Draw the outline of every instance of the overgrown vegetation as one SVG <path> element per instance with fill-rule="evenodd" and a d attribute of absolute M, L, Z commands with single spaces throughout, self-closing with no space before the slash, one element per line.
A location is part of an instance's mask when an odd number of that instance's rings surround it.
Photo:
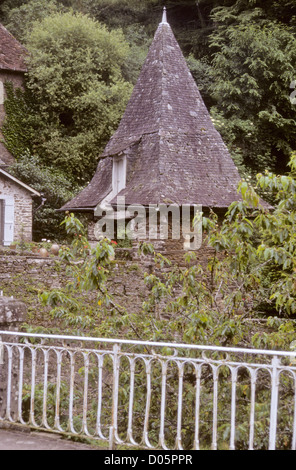
<path fill-rule="evenodd" d="M 116 303 L 106 286 L 111 260 L 114 255 L 114 242 L 102 239 L 91 253 L 82 223 L 69 213 L 64 222 L 67 233 L 74 238 L 70 247 L 60 251 L 60 255 L 68 264 L 70 281 L 66 290 L 56 290 L 45 292 L 42 296 L 42 302 L 53 307 L 52 316 L 65 321 L 65 325 L 94 326 L 94 331 L 100 336 L 111 336 L 116 332 L 120 336 L 145 340 L 174 340 L 206 344 L 235 345 L 289 349 L 295 337 L 296 292 L 295 285 L 296 259 L 295 252 L 296 182 L 294 178 L 296 167 L 296 155 L 290 161 L 291 171 L 290 176 L 276 176 L 268 172 L 257 176 L 258 187 L 272 191 L 277 202 L 272 212 L 266 204 L 261 202 L 254 189 L 244 180 L 239 186 L 243 201 L 233 203 L 229 208 L 222 226 L 218 227 L 216 214 L 202 220 L 206 236 L 206 243 L 213 249 L 206 268 L 198 263 L 195 252 L 189 252 L 186 256 L 188 269 L 173 265 L 159 253 L 155 253 L 152 244 L 142 243 L 141 252 L 155 259 L 155 271 L 144 276 L 151 295 L 143 302 L 143 311 L 133 315 L 124 307 Z M 98 307 L 93 318 L 81 315 L 83 308 L 76 299 L 77 293 L 91 291 L 96 294 Z M 72 262 L 78 257 L 82 262 Z M 164 266 L 171 267 L 162 272 Z"/>
<path fill-rule="evenodd" d="M 45 165 L 39 157 L 33 156 L 26 150 L 22 155 L 10 169 L 10 173 L 35 189 L 42 195 L 43 201 L 39 199 L 34 203 L 33 212 L 34 216 L 33 223 L 33 234 L 34 240 L 39 241 L 44 238 L 57 241 L 63 240 L 65 235 L 60 225 L 64 218 L 64 214 L 56 211 L 77 193 L 82 188 L 72 183 L 63 172 L 54 167 Z"/>
<path fill-rule="evenodd" d="M 205 268 L 198 263 L 195 252 L 186 254 L 188 266 L 184 268 L 172 265 L 148 243 L 142 243 L 139 252 L 155 261 L 153 272 L 144 274 L 149 293 L 143 303 L 141 311 L 132 314 L 126 306 L 119 305 L 108 289 L 108 279 L 112 270 L 115 243 L 105 238 L 90 252 L 83 225 L 73 214 L 67 214 L 63 224 L 72 241 L 71 246 L 60 251 L 60 257 L 67 266 L 69 281 L 64 288 L 47 290 L 40 294 L 42 305 L 49 307 L 52 319 L 58 321 L 64 330 L 101 337 L 119 337 L 133 339 L 192 343 L 196 344 L 252 347 L 273 349 L 295 350 L 296 329 L 295 248 L 296 182 L 295 178 L 296 160 L 295 156 L 290 160 L 291 172 L 289 176 L 276 176 L 268 172 L 257 176 L 258 187 L 272 191 L 277 202 L 272 211 L 261 203 L 254 189 L 243 181 L 239 189 L 244 201 L 231 204 L 222 226 L 218 226 L 215 214 L 202 220 L 208 243 L 213 251 Z M 236 383 L 237 403 L 236 449 L 245 449 L 248 443 L 251 382 L 248 374 L 240 372 Z M 268 445 L 268 431 L 270 390 L 266 373 L 260 372 L 257 377 L 256 416 L 254 444 L 256 448 L 266 449 Z M 226 368 L 219 371 L 218 448 L 228 448 L 230 427 L 231 391 L 230 371 Z M 200 422 L 201 448 L 210 448 L 212 427 L 211 417 L 213 399 L 212 372 L 205 364 L 200 378 L 202 385 L 201 400 L 204 419 Z M 293 380 L 286 376 L 281 382 L 281 409 L 278 425 L 280 448 L 288 448 L 291 443 L 291 415 L 288 411 L 293 401 Z M 176 411 L 176 391 L 178 387 L 178 369 L 171 364 L 168 384 L 165 433 L 168 444 L 174 445 Z M 141 397 L 145 396 L 145 369 L 138 362 L 135 373 L 136 405 L 134 423 L 134 437 L 140 440 L 142 421 L 145 405 Z M 129 403 L 129 362 L 121 360 L 119 394 L 121 412 L 118 432 L 124 435 Z M 153 363 L 151 385 L 153 391 L 150 421 L 151 427 L 150 438 L 157 443 L 159 422 L 160 366 Z M 195 398 L 195 373 L 189 364 L 184 370 L 186 381 L 183 396 L 183 406 L 191 411 Z M 183 441 L 186 448 L 191 448 L 194 418 L 189 410 L 183 418 Z M 104 391 L 104 408 L 101 419 L 107 430 L 110 417 L 111 400 L 107 381 Z M 92 307 L 79 295 L 87 292 L 92 295 Z M 96 414 L 89 411 L 90 426 L 95 427 Z M 91 364 L 88 371 L 90 382 L 97 365 Z M 112 371 L 112 364 L 105 360 L 104 365 L 106 371 Z M 80 371 L 80 381 L 85 376 L 83 367 Z M 81 426 L 81 417 L 76 416 L 77 426 Z M 164 347 L 162 355 L 170 354 Z M 81 390 L 78 385 L 76 397 Z"/>

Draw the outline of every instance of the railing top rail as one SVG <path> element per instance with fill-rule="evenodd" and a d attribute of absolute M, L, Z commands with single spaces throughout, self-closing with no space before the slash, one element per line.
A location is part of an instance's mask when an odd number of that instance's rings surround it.
<path fill-rule="evenodd" d="M 0 336 L 4 335 L 34 338 L 79 341 L 89 341 L 99 343 L 120 344 L 146 346 L 178 348 L 195 350 L 206 351 L 218 351 L 226 353 L 240 353 L 256 355 L 260 354 L 272 356 L 296 357 L 296 351 L 286 351 L 242 348 L 234 347 L 226 347 L 206 345 L 198 345 L 182 343 L 164 342 L 129 340 L 109 338 L 103 338 L 83 336 L 47 334 L 32 333 L 28 333 L 13 331 L 4 331 L 0 330 Z"/>

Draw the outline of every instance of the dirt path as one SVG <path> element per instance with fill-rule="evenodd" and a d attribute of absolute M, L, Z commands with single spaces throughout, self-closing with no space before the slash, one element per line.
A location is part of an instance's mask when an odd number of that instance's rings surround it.
<path fill-rule="evenodd" d="M 45 433 L 33 432 L 24 432 L 4 429 L 0 429 L 0 450 L 100 450 L 91 446 L 84 444 L 66 440 L 57 435 Z"/>

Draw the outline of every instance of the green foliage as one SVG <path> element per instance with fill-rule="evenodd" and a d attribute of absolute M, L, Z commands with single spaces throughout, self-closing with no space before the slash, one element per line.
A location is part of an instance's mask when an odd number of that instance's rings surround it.
<path fill-rule="evenodd" d="M 125 38 L 129 45 L 129 53 L 123 67 L 123 72 L 124 78 L 133 84 L 135 84 L 138 78 L 143 64 L 146 58 L 150 44 L 151 40 L 145 31 L 144 27 L 140 25 L 132 25 L 125 28 L 124 32 Z"/>
<path fill-rule="evenodd" d="M 53 426 L 56 413 L 57 394 L 59 394 L 59 403 L 61 408 L 64 409 L 69 407 L 69 390 L 67 382 L 62 381 L 58 390 L 56 384 L 48 383 L 46 392 L 47 400 L 46 405 L 47 417 L 47 421 L 50 426 Z M 34 390 L 34 405 L 35 417 L 37 421 L 41 420 L 43 415 L 43 407 L 44 387 L 38 384 Z M 32 393 L 32 386 L 26 382 L 23 387 L 22 406 L 22 420 L 29 422 L 29 412 Z M 79 391 L 76 389 L 76 400 L 79 395 Z M 65 420 L 62 416 L 61 424 L 64 424 Z"/>
<path fill-rule="evenodd" d="M 34 119 L 28 118 L 30 114 L 31 108 L 29 94 L 25 92 L 20 88 L 14 89 L 12 82 L 5 82 L 6 99 L 4 105 L 6 114 L 4 123 L 2 127 L 2 132 L 4 139 L 5 145 L 9 152 L 17 158 L 21 157 L 31 146 L 32 139 L 34 138 Z"/>
<path fill-rule="evenodd" d="M 14 97 L 10 94 L 7 105 L 9 113 L 5 126 L 5 136 L 9 147 L 18 158 L 24 149 L 28 145 L 31 153 L 39 155 L 45 165 L 58 168 L 75 181 L 86 183 L 93 174 L 97 164 L 97 158 L 112 133 L 116 129 L 131 91 L 131 85 L 123 79 L 122 68 L 129 49 L 121 31 L 109 32 L 106 28 L 85 15 L 69 13 L 56 14 L 46 17 L 43 21 L 35 23 L 33 29 L 28 33 L 26 44 L 30 53 L 26 83 L 27 96 L 18 92 Z M 34 99 L 26 98 L 33 95 Z"/>
<path fill-rule="evenodd" d="M 215 103 L 212 97 L 210 92 L 212 84 L 211 71 L 211 66 L 208 59 L 204 57 L 198 60 L 197 60 L 191 52 L 187 59 L 187 64 L 198 86 L 198 88 L 202 96 L 205 103 L 208 108 Z"/>
<path fill-rule="evenodd" d="M 113 244 L 108 239 L 104 239 L 99 242 L 95 249 L 91 250 L 86 235 L 83 225 L 73 214 L 67 214 L 62 224 L 66 230 L 67 236 L 71 241 L 71 245 L 62 247 L 60 251 L 60 259 L 68 263 L 68 269 L 69 281 L 65 290 L 55 289 L 51 291 L 44 292 L 40 295 L 40 299 L 43 305 L 48 305 L 52 307 L 51 314 L 53 317 L 62 321 L 65 327 L 88 328 L 94 328 L 99 315 L 99 311 L 93 311 L 91 307 L 86 309 L 81 309 L 81 302 L 79 299 L 79 292 L 97 291 L 97 296 L 96 303 L 100 308 L 104 305 L 108 308 L 109 306 L 120 311 L 120 307 L 115 304 L 112 300 L 112 296 L 108 293 L 106 286 L 109 265 L 114 254 Z"/>
<path fill-rule="evenodd" d="M 249 2 L 236 2 L 230 7 L 220 7 L 213 10 L 212 17 L 217 29 L 212 33 L 210 44 L 214 54 L 211 72 L 212 82 L 211 91 L 217 104 L 213 111 L 214 116 L 218 119 L 218 126 L 237 162 L 245 169 L 250 169 L 256 172 L 263 168 L 271 169 L 282 172 L 286 170 L 291 151 L 295 149 L 296 123 L 296 109 L 292 106 L 289 98 L 290 92 L 290 84 L 294 77 L 296 62 L 296 41 L 294 29 L 277 21 L 269 20 L 263 8 L 251 7 Z"/>
<path fill-rule="evenodd" d="M 73 0 L 73 7 L 90 15 L 99 21 L 108 25 L 111 29 L 120 28 L 136 24 L 146 24 L 150 21 L 153 14 L 154 7 L 157 7 L 158 0 L 147 0 L 139 2 L 138 0 Z"/>
<path fill-rule="evenodd" d="M 31 55 L 27 85 L 34 97 L 36 111 L 40 118 L 39 139 L 35 146 L 38 153 L 42 155 L 47 164 L 57 166 L 79 181 L 86 182 L 93 173 L 97 163 L 97 157 L 118 123 L 130 93 L 130 85 L 122 79 L 121 67 L 129 50 L 120 31 L 108 33 L 107 29 L 85 16 L 67 13 L 52 16 L 35 26 L 28 38 L 27 45 Z"/>
<path fill-rule="evenodd" d="M 31 29 L 35 21 L 41 21 L 48 16 L 52 15 L 64 10 L 63 4 L 62 6 L 55 0 L 46 1 L 42 0 L 30 0 L 32 1 L 26 2 L 19 6 L 16 4 L 14 8 L 7 10 L 6 21 L 6 27 L 10 33 L 14 35 L 20 42 L 25 41 L 26 36 Z"/>
<path fill-rule="evenodd" d="M 33 211 L 33 233 L 35 241 L 44 238 L 52 240 L 64 240 L 64 234 L 62 230 L 58 228 L 65 215 L 56 211 L 58 209 L 78 192 L 81 188 L 74 184 L 60 171 L 51 167 L 45 166 L 39 157 L 32 156 L 27 152 L 15 164 L 10 167 L 9 172 L 28 185 L 40 193 L 46 199 L 44 204 L 41 207 L 41 199 L 35 200 Z"/>

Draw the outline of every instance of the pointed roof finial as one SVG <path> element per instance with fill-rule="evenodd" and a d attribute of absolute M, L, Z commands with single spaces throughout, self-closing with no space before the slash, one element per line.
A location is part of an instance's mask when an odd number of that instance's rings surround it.
<path fill-rule="evenodd" d="M 162 22 L 160 23 L 164 24 L 162 23 L 167 23 L 167 18 L 166 7 L 164 7 L 163 9 L 163 13 Z"/>

